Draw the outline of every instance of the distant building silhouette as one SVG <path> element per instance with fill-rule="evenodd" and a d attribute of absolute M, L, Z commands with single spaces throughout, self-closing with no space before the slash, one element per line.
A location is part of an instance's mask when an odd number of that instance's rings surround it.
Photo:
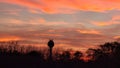
<path fill-rule="evenodd" d="M 48 42 L 49 50 L 49 59 L 52 60 L 52 49 L 54 45 L 54 41 L 53 40 L 49 40 Z"/>

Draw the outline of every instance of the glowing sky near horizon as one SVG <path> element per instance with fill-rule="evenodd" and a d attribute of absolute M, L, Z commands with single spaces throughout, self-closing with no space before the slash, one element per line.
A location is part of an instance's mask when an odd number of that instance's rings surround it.
<path fill-rule="evenodd" d="M 56 46 L 57 47 L 70 48 L 84 50 L 91 47 L 95 47 L 100 44 L 102 44 L 105 42 L 109 42 L 117 40 L 120 40 L 120 0 L 0 0 L 0 41 L 17 40 L 23 40 L 27 42 L 27 43 L 38 44 L 39 44 L 44 47 L 49 39 L 54 39 Z"/>

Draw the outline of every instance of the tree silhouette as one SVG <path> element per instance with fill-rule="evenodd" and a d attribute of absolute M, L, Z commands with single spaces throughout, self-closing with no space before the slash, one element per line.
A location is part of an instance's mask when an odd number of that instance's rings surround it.
<path fill-rule="evenodd" d="M 71 57 L 70 51 L 65 51 L 61 54 L 60 59 L 63 61 L 68 61 L 72 58 Z"/>
<path fill-rule="evenodd" d="M 100 46 L 101 49 L 104 53 L 109 54 L 113 52 L 114 48 L 114 44 L 107 42 L 109 43 L 105 43 L 105 44 Z"/>
<path fill-rule="evenodd" d="M 80 60 L 80 59 L 83 55 L 80 51 L 76 51 L 74 54 L 74 58 L 72 58 L 76 61 Z"/>
<path fill-rule="evenodd" d="M 113 42 L 113 43 L 115 47 L 114 48 L 113 54 L 114 58 L 115 58 L 120 61 L 120 43 L 116 42 Z"/>

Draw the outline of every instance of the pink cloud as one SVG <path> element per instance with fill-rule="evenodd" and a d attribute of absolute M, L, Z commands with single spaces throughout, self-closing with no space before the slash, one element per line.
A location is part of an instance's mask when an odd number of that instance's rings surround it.
<path fill-rule="evenodd" d="M 77 30 L 77 32 L 84 34 L 100 34 L 102 33 L 96 30 Z"/>
<path fill-rule="evenodd" d="M 4 14 L 8 14 L 18 16 L 19 14 L 18 13 L 22 10 L 16 9 L 13 10 L 9 9 L 4 9 L 0 10 L 0 12 L 2 12 Z"/>
<path fill-rule="evenodd" d="M 113 16 L 111 20 L 102 22 L 93 21 L 91 22 L 93 25 L 100 26 L 108 26 L 118 24 L 120 24 L 118 20 L 120 20 L 120 15 L 117 15 Z"/>
<path fill-rule="evenodd" d="M 0 0 L 0 2 L 8 3 L 18 5 L 31 9 L 37 9 L 42 11 L 43 12 L 51 14 L 58 13 L 73 13 L 79 11 L 79 10 L 90 11 L 105 12 L 103 11 L 117 9 L 119 10 L 120 8 L 119 5 L 120 7 L 120 1 L 118 0 L 106 0 L 108 1 L 104 0 L 91 0 L 93 1 L 89 0 L 33 0 L 35 1 L 31 0 Z M 31 11 L 34 12 L 36 13 L 36 11 Z"/>

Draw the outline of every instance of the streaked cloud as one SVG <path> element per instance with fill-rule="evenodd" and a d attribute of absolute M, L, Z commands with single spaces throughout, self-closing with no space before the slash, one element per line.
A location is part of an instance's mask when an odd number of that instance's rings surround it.
<path fill-rule="evenodd" d="M 98 31 L 94 30 L 76 30 L 79 32 L 85 34 L 102 34 Z"/>
<path fill-rule="evenodd" d="M 117 35 L 112 38 L 114 39 L 119 42 L 120 42 L 120 35 Z"/>
<path fill-rule="evenodd" d="M 113 25 L 120 24 L 120 16 L 118 15 L 114 15 L 116 16 L 113 16 L 111 20 L 102 22 L 93 22 L 95 21 L 91 22 L 91 23 L 97 26 L 108 26 Z"/>
<path fill-rule="evenodd" d="M 16 36 L 3 33 L 0 33 L 0 41 L 4 41 L 17 40 L 21 40 L 21 38 Z"/>
<path fill-rule="evenodd" d="M 112 38 L 117 39 L 119 39 L 120 37 L 120 36 L 115 36 Z"/>
<path fill-rule="evenodd" d="M 118 9 L 119 11 L 120 7 L 118 6 L 120 6 L 120 2 L 119 1 L 107 0 L 108 1 L 102 0 L 93 0 L 95 1 L 87 0 L 82 1 L 84 0 L 70 0 L 72 1 L 66 0 L 56 0 L 58 1 L 54 0 L 50 0 L 52 1 L 46 0 L 39 0 L 41 1 L 36 0 L 32 1 L 34 0 L 0 0 L 0 2 L 4 3 L 8 3 L 22 6 L 23 7 L 29 8 L 32 9 L 38 9 L 42 11 L 43 12 L 51 14 L 58 13 L 67 13 L 65 14 L 70 13 L 74 13 L 80 11 L 80 10 L 87 11 L 103 12 L 107 10 L 111 10 Z"/>
<path fill-rule="evenodd" d="M 93 22 L 91 23 L 97 26 L 109 26 L 115 24 L 117 24 L 117 22 Z"/>

